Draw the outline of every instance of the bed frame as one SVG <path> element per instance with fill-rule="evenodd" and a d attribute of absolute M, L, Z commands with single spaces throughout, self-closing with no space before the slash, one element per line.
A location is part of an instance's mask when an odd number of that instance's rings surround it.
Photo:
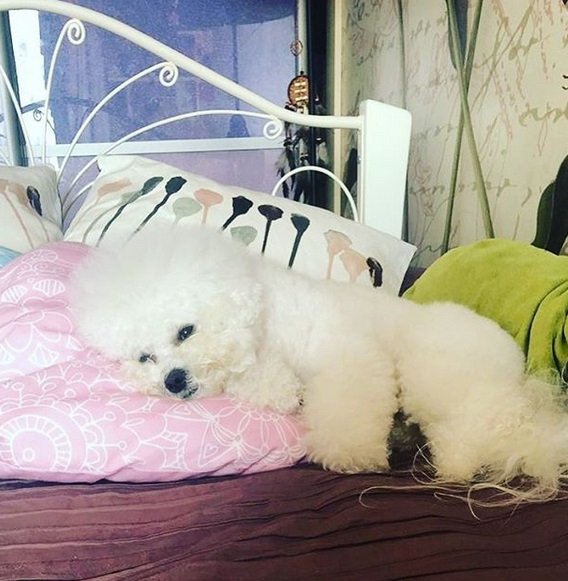
<path fill-rule="evenodd" d="M 397 107 L 372 100 L 363 101 L 356 116 L 311 115 L 294 112 L 271 102 L 145 34 L 115 19 L 86 8 L 55 0 L 0 0 L 0 11 L 27 9 L 51 12 L 71 18 L 62 29 L 53 57 L 47 82 L 47 97 L 44 107 L 45 114 L 49 111 L 49 102 L 53 91 L 52 80 L 59 49 L 65 39 L 75 45 L 80 45 L 85 39 L 85 23 L 95 25 L 125 39 L 155 55 L 159 60 L 156 65 L 134 76 L 113 89 L 88 115 L 64 154 L 58 168 L 60 179 L 70 157 L 77 154 L 80 139 L 87 126 L 110 99 L 123 89 L 151 71 L 159 71 L 161 85 L 173 87 L 176 83 L 180 70 L 190 73 L 253 107 L 254 111 L 238 111 L 241 115 L 261 117 L 266 120 L 263 133 L 266 139 L 274 140 L 282 134 L 284 122 L 316 128 L 353 130 L 357 133 L 358 153 L 357 206 L 353 202 L 350 192 L 343 182 L 327 169 L 316 166 L 297 168 L 276 183 L 273 193 L 277 193 L 284 179 L 297 172 L 311 170 L 326 174 L 335 180 L 351 204 L 354 219 L 399 238 L 402 232 L 411 121 L 409 112 Z M 24 104 L 20 103 L 4 69 L 0 71 L 14 112 L 6 118 L 9 125 L 18 124 L 23 131 L 27 149 L 26 164 L 45 163 L 48 156 L 46 143 L 48 115 L 43 114 L 44 140 L 41 156 L 34 152 L 26 131 L 22 113 Z M 121 145 L 157 126 L 153 123 L 123 137 L 115 143 L 105 145 L 97 155 L 125 152 Z M 231 114 L 237 111 L 220 110 L 216 111 L 192 111 L 163 120 L 164 124 L 198 115 Z M 69 205 L 89 187 L 85 185 L 80 189 L 63 193 L 64 202 Z M 95 156 L 72 183 L 72 189 L 77 187 L 80 177 L 97 161 Z M 6 162 L 13 163 L 15 151 Z"/>

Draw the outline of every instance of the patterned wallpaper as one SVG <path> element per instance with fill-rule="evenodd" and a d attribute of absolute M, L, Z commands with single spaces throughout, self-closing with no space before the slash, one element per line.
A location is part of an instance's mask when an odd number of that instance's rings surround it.
<path fill-rule="evenodd" d="M 463 138 L 449 242 L 450 248 L 486 237 L 479 198 L 480 179 L 485 186 L 492 223 L 497 237 L 531 241 L 535 236 L 536 214 L 541 191 L 555 178 L 559 164 L 568 153 L 568 90 L 564 89 L 568 82 L 563 76 L 568 74 L 568 9 L 562 0 L 482 0 L 478 32 L 469 86 L 468 99 L 480 169 L 476 172 L 473 154 L 467 139 Z M 343 23 L 342 80 L 344 112 L 353 111 L 360 98 L 372 98 L 407 107 L 413 115 L 413 134 L 409 172 L 409 240 L 419 247 L 417 263 L 427 265 L 440 255 L 443 242 L 453 161 L 456 155 L 460 107 L 458 76 L 450 58 L 447 7 L 445 0 L 350 0 L 344 4 Z M 461 0 L 460 5 L 468 5 L 468 29 L 471 33 L 479 0 Z"/>

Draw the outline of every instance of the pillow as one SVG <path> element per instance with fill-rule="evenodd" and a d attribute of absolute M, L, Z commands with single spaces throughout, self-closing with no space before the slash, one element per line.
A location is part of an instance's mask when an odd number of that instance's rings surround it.
<path fill-rule="evenodd" d="M 0 268 L 8 263 L 16 257 L 20 255 L 20 253 L 12 250 L 6 247 L 0 246 Z"/>
<path fill-rule="evenodd" d="M 106 240 L 124 241 L 141 229 L 160 221 L 174 222 L 182 225 L 188 221 L 194 221 L 225 231 L 248 246 L 252 251 L 261 252 L 283 264 L 314 277 L 356 282 L 368 285 L 382 286 L 394 294 L 398 292 L 415 247 L 391 236 L 338 216 L 326 210 L 234 186 L 227 186 L 163 163 L 135 156 L 106 156 L 99 161 L 101 172 L 78 213 L 72 221 L 65 235 L 66 240 L 98 245 Z"/>
<path fill-rule="evenodd" d="M 58 241 L 22 255 L 0 270 L 0 464 L 0 478 L 69 482 L 90 482 L 102 479 L 117 481 L 163 481 L 202 476 L 250 473 L 289 466 L 303 458 L 302 427 L 298 419 L 251 407 L 226 396 L 188 401 L 145 396 L 121 379 L 116 365 L 83 344 L 75 331 L 68 307 L 68 277 L 89 251 L 88 246 Z"/>
<path fill-rule="evenodd" d="M 62 212 L 57 187 L 57 178 L 55 170 L 48 166 L 21 167 L 9 166 L 0 166 L 0 246 L 19 252 L 25 252 L 47 242 L 58 240 L 62 238 Z"/>

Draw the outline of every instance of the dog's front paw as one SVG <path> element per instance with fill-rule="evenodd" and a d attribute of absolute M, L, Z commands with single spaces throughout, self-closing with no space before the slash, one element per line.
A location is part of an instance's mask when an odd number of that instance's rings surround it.
<path fill-rule="evenodd" d="M 389 466 L 379 462 L 370 461 L 362 462 L 353 460 L 342 462 L 343 461 L 325 460 L 319 461 L 317 457 L 309 456 L 310 461 L 320 464 L 325 470 L 346 474 L 369 473 L 385 473 L 389 471 Z"/>
<path fill-rule="evenodd" d="M 263 354 L 262 362 L 250 367 L 245 373 L 231 378 L 226 388 L 226 392 L 246 401 L 255 406 L 269 408 L 276 412 L 283 414 L 293 414 L 298 412 L 300 408 L 304 387 L 292 368 L 285 363 L 278 355 L 268 352 Z"/>
<path fill-rule="evenodd" d="M 265 391 L 256 392 L 252 391 L 243 394 L 242 390 L 232 393 L 233 394 L 253 406 L 261 408 L 268 408 L 274 412 L 284 415 L 291 415 L 299 412 L 301 405 L 300 397 L 295 393 L 285 392 L 287 391 L 270 393 Z M 229 389 L 227 393 L 231 393 Z"/>

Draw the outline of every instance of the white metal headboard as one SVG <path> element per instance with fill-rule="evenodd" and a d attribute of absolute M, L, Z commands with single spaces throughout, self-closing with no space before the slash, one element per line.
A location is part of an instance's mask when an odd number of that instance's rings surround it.
<path fill-rule="evenodd" d="M 266 136 L 277 135 L 285 121 L 296 125 L 330 129 L 352 129 L 358 133 L 358 215 L 361 222 L 400 238 L 402 230 L 407 167 L 410 139 L 410 114 L 402 109 L 376 101 L 368 100 L 361 102 L 358 116 L 307 115 L 294 112 L 275 104 L 190 58 L 128 25 L 93 10 L 56 0 L 0 0 L 0 11 L 19 9 L 45 11 L 69 17 L 64 32 L 70 42 L 80 44 L 84 37 L 83 23 L 92 24 L 115 34 L 152 53 L 163 61 L 150 68 L 159 71 L 162 84 L 175 85 L 179 70 L 187 71 L 223 91 L 255 108 L 259 113 L 239 111 L 239 114 L 253 115 L 267 119 L 264 132 Z M 147 130 L 147 126 L 105 147 L 107 152 L 113 151 L 122 143 L 142 132 Z M 183 117 L 202 115 L 235 113 L 235 111 L 201 111 L 186 113 Z M 71 147 L 75 148 L 89 118 L 87 118 L 72 141 Z M 21 122 L 21 110 L 13 91 L 10 97 Z M 64 156 L 63 168 L 71 151 Z M 168 123 L 177 119 L 169 118 L 162 123 Z M 9 81 L 3 71 L 4 82 Z M 121 90 L 121 85 L 112 92 Z M 45 160 L 45 138 L 43 156 Z"/>

